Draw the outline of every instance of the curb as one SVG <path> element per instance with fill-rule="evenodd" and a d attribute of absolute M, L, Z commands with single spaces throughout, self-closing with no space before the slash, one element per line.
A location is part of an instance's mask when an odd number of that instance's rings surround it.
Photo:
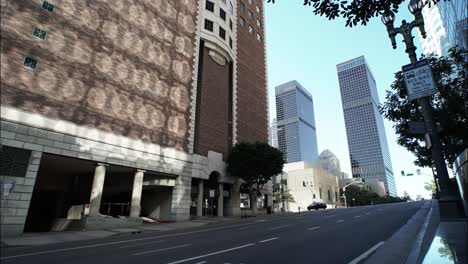
<path fill-rule="evenodd" d="M 414 243 L 409 256 L 406 261 L 406 264 L 422 263 L 423 260 L 427 252 L 436 233 L 438 225 L 440 221 L 439 209 L 437 200 L 433 200 L 433 204 L 423 225 L 420 230 L 415 242 Z"/>
<path fill-rule="evenodd" d="M 434 211 L 433 208 L 437 206 L 437 200 L 432 200 L 429 202 L 424 203 L 421 207 L 408 221 L 405 225 L 404 225 L 386 241 L 384 245 L 373 254 L 369 258 L 365 263 L 368 264 L 375 264 L 416 263 L 414 260 L 424 256 L 424 252 L 423 248 L 428 246 L 432 238 L 430 235 L 434 233 L 438 223 L 437 218 L 432 216 L 434 216 L 436 212 L 438 217 L 438 207 Z M 407 262 L 411 260 L 414 262 Z"/>

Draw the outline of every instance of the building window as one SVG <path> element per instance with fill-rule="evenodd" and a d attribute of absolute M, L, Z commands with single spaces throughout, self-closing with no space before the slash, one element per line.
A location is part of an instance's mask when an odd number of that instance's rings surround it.
<path fill-rule="evenodd" d="M 331 191 L 329 189 L 328 191 L 328 200 L 331 201 L 332 201 Z"/>
<path fill-rule="evenodd" d="M 229 7 L 228 7 L 231 14 L 232 15 L 233 15 L 234 9 L 234 7 L 231 1 L 229 3 Z"/>
<path fill-rule="evenodd" d="M 1 146 L 1 170 L 0 174 L 4 176 L 21 177 L 25 177 L 27 169 L 29 162 L 31 151 L 23 149 L 16 148 L 5 146 Z"/>
<path fill-rule="evenodd" d="M 34 28 L 33 32 L 33 36 L 44 40 L 47 36 L 47 32 L 38 28 Z"/>
<path fill-rule="evenodd" d="M 249 33 L 252 34 L 253 34 L 254 30 L 252 26 L 250 24 L 249 27 Z"/>
<path fill-rule="evenodd" d="M 262 24 L 260 20 L 259 19 L 255 20 L 257 21 L 257 25 L 260 29 L 262 26 Z"/>
<path fill-rule="evenodd" d="M 252 3 L 253 5 L 252 0 L 248 0 L 248 3 L 252 5 Z"/>
<path fill-rule="evenodd" d="M 23 63 L 24 66 L 30 69 L 31 69 L 35 70 L 37 67 L 37 60 L 30 57 L 25 57 Z"/>
<path fill-rule="evenodd" d="M 231 30 L 233 30 L 233 23 L 231 19 L 230 18 L 229 25 Z"/>
<path fill-rule="evenodd" d="M 214 12 L 214 3 L 208 0 L 206 0 L 206 4 L 205 6 L 206 10 L 213 12 Z"/>
<path fill-rule="evenodd" d="M 245 12 L 245 5 L 241 0 L 240 2 L 240 10 L 241 12 Z"/>
<path fill-rule="evenodd" d="M 229 45 L 232 50 L 233 47 L 233 42 L 231 37 L 229 37 Z"/>
<path fill-rule="evenodd" d="M 323 189 L 319 188 L 319 198 L 322 199 L 322 190 Z"/>
<path fill-rule="evenodd" d="M 49 3 L 50 2 L 44 1 L 43 0 L 41 7 L 49 12 L 53 12 L 55 7 L 54 5 Z"/>
<path fill-rule="evenodd" d="M 242 17 L 240 17 L 239 22 L 242 28 L 243 27 L 245 26 L 245 19 Z"/>
<path fill-rule="evenodd" d="M 219 35 L 224 41 L 226 36 L 226 31 L 221 27 L 219 27 Z"/>
<path fill-rule="evenodd" d="M 207 19 L 205 19 L 205 21 L 204 28 L 209 31 L 213 32 L 213 22 Z"/>
<path fill-rule="evenodd" d="M 262 40 L 262 37 L 259 33 L 255 34 L 257 35 L 257 39 L 261 44 Z"/>
<path fill-rule="evenodd" d="M 248 16 L 250 20 L 253 20 L 253 15 L 252 11 L 248 10 Z"/>
<path fill-rule="evenodd" d="M 259 6 L 257 4 L 256 7 L 256 12 L 259 13 L 261 12 L 261 10 Z"/>
<path fill-rule="evenodd" d="M 226 20 L 226 12 L 224 10 L 220 8 L 220 17 L 224 20 Z"/>

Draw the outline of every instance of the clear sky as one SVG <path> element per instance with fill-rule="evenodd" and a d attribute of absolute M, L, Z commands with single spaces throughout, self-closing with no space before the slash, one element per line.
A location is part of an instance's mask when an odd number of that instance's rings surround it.
<path fill-rule="evenodd" d="M 389 89 L 394 77 L 394 73 L 400 70 L 401 66 L 410 63 L 400 34 L 397 38 L 397 50 L 392 49 L 385 26 L 381 22 L 379 17 L 375 18 L 366 26 L 347 28 L 343 19 L 331 20 L 313 14 L 312 7 L 302 6 L 303 0 L 279 0 L 274 4 L 265 3 L 266 21 L 266 35 L 270 113 L 270 119 L 276 118 L 274 87 L 291 80 L 296 80 L 304 86 L 313 95 L 315 112 L 319 153 L 325 149 L 329 149 L 340 159 L 342 171 L 351 172 L 344 120 L 337 76 L 336 65 L 347 60 L 364 55 L 376 79 L 380 102 L 384 101 L 385 91 Z M 398 194 L 402 195 L 405 190 L 414 198 L 418 193 L 428 198 L 430 194 L 424 190 L 423 185 L 430 178 L 422 176 L 401 177 L 401 171 L 410 172 L 415 172 L 417 168 L 413 163 L 414 156 L 396 143 L 396 136 L 390 121 L 384 120 Z M 396 26 L 400 25 L 402 19 L 413 20 L 405 2 L 396 16 Z M 420 46 L 418 32 L 413 30 L 418 55 L 422 53 Z M 432 175 L 431 169 L 425 168 L 422 173 Z"/>

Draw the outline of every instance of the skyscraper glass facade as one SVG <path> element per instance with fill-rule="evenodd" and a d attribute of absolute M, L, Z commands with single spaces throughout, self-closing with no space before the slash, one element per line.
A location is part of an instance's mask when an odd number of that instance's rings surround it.
<path fill-rule="evenodd" d="M 278 144 L 278 148 L 285 154 L 285 158 L 288 163 L 292 162 L 305 161 L 312 164 L 316 162 L 318 157 L 317 139 L 316 134 L 315 120 L 312 95 L 302 86 L 296 81 L 292 81 L 278 86 L 275 88 L 276 97 L 277 125 Z"/>
<path fill-rule="evenodd" d="M 453 0 L 449 1 L 441 1 L 437 3 L 437 5 L 426 6 L 422 11 L 425 23 L 425 27 L 427 34 L 426 40 L 420 36 L 423 50 L 426 54 L 434 53 L 440 56 L 445 55 L 451 47 L 459 46 L 468 49 L 468 1 L 464 0 Z"/>
<path fill-rule="evenodd" d="M 364 179 L 377 179 L 384 182 L 387 191 L 390 195 L 397 196 L 396 189 L 390 156 L 382 117 L 378 110 L 379 100 L 375 80 L 363 55 L 362 56 L 337 65 L 338 76 L 342 101 L 349 150 L 353 177 L 361 177 Z"/>

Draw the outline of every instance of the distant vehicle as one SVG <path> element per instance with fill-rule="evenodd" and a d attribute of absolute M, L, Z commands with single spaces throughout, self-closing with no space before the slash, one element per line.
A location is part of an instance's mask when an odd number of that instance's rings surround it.
<path fill-rule="evenodd" d="M 325 203 L 321 202 L 313 202 L 312 204 L 307 207 L 307 208 L 309 211 L 313 209 L 317 210 L 322 209 L 326 209 L 327 207 L 327 205 Z"/>

